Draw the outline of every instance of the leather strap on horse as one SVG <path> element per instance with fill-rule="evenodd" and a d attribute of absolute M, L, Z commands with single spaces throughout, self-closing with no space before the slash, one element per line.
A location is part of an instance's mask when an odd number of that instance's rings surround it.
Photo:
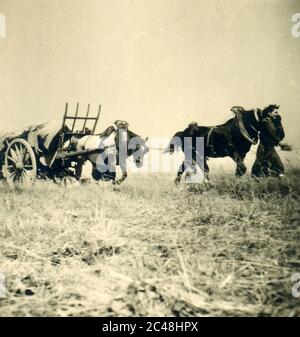
<path fill-rule="evenodd" d="M 245 127 L 242 116 L 244 109 L 241 107 L 232 107 L 231 110 L 235 114 L 235 118 L 237 122 L 238 127 L 242 135 L 246 140 L 255 145 L 256 143 L 257 145 L 257 139 L 252 139 L 248 133 Z"/>
<path fill-rule="evenodd" d="M 208 133 L 206 144 L 206 145 L 209 149 L 210 145 L 210 141 L 211 135 L 213 131 L 215 128 L 216 127 L 211 127 Z"/>

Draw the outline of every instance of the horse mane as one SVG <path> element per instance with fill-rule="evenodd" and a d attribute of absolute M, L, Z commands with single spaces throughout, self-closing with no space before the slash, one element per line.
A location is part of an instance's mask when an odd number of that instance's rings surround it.
<path fill-rule="evenodd" d="M 145 139 L 144 139 L 139 135 L 128 129 L 127 131 L 128 133 L 129 139 L 136 138 L 140 139 L 141 141 L 145 142 Z"/>
<path fill-rule="evenodd" d="M 219 126 L 231 124 L 235 119 L 235 117 L 233 117 L 231 118 L 222 124 L 218 125 Z"/>
<path fill-rule="evenodd" d="M 136 137 L 142 138 L 141 137 L 132 131 L 128 129 L 127 131 L 130 139 Z"/>

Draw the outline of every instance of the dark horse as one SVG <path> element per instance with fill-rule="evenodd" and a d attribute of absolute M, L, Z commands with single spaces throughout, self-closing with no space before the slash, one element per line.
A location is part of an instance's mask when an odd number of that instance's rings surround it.
<path fill-rule="evenodd" d="M 99 149 L 98 153 L 92 153 L 82 157 L 81 162 L 78 163 L 77 176 L 81 176 L 82 165 L 86 159 L 92 163 L 92 177 L 96 180 L 111 180 L 116 183 L 121 183 L 127 178 L 127 166 L 126 161 L 128 157 L 132 156 L 135 164 L 139 169 L 143 164 L 144 156 L 149 150 L 146 144 L 147 138 L 144 139 L 128 129 L 128 124 L 124 121 L 116 121 L 113 126 L 108 127 L 105 131 L 98 135 L 88 135 L 76 140 L 75 149 L 81 151 Z M 122 177 L 116 181 L 116 166 L 119 166 L 122 172 Z"/>
<path fill-rule="evenodd" d="M 198 126 L 196 122 L 191 123 L 185 130 L 176 133 L 171 140 L 165 152 L 173 153 L 176 147 L 181 147 L 185 155 L 185 159 L 179 168 L 175 182 L 179 183 L 186 167 L 186 146 L 191 151 L 193 163 L 201 167 L 198 159 L 203 160 L 204 172 L 208 179 L 209 168 L 207 164 L 208 157 L 217 158 L 229 156 L 236 162 L 236 176 L 241 176 L 245 174 L 246 168 L 244 161 L 246 155 L 249 151 L 252 145 L 257 143 L 263 120 L 268 117 L 277 106 L 270 105 L 262 110 L 258 109 L 245 111 L 242 107 L 234 107 L 230 109 L 236 115 L 223 124 L 215 126 Z M 197 156 L 196 141 L 198 137 L 203 137 L 204 143 L 204 156 Z M 189 138 L 191 141 L 186 143 L 183 141 Z"/>

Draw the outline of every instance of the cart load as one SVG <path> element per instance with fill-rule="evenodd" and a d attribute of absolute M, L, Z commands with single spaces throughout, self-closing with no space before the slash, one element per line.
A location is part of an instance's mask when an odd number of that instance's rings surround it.
<path fill-rule="evenodd" d="M 77 158 L 81 155 L 72 149 L 71 138 L 75 135 L 80 137 L 89 134 L 94 134 L 97 123 L 99 118 L 101 105 L 99 107 L 97 117 L 89 117 L 90 105 L 89 105 L 85 116 L 79 116 L 79 104 L 77 103 L 75 116 L 68 115 L 68 104 L 67 102 L 62 123 L 53 121 L 29 126 L 23 129 L 17 128 L 13 130 L 7 129 L 0 131 L 0 178 L 4 179 L 9 184 L 21 183 L 32 184 L 36 178 L 46 178 L 53 179 L 71 175 L 75 176 Z"/>

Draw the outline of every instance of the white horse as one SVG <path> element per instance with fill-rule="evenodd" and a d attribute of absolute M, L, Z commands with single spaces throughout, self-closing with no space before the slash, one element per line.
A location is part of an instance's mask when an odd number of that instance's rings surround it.
<path fill-rule="evenodd" d="M 72 141 L 75 145 L 77 151 L 96 151 L 86 155 L 79 159 L 76 175 L 80 178 L 82 170 L 82 166 L 85 160 L 89 160 L 92 164 L 92 177 L 96 180 L 112 180 L 116 183 L 120 183 L 126 179 L 127 173 L 126 161 L 128 157 L 132 155 L 136 166 L 140 168 L 143 164 L 144 156 L 149 150 L 146 144 L 147 139 L 143 139 L 131 131 L 122 124 L 118 123 L 116 128 L 115 126 L 107 128 L 101 135 L 88 135 Z M 116 181 L 116 166 L 120 166 L 122 173 L 122 177 Z"/>

